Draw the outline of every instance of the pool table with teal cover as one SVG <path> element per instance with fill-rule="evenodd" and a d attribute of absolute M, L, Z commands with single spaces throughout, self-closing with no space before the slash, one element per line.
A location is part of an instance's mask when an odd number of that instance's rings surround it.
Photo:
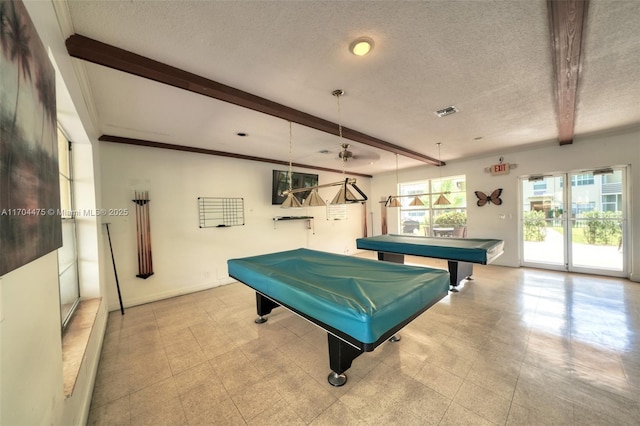
<path fill-rule="evenodd" d="M 390 234 L 356 239 L 356 245 L 358 249 L 374 250 L 378 252 L 378 259 L 400 263 L 404 263 L 404 255 L 410 255 L 435 258 L 448 260 L 448 264 L 451 282 L 451 286 L 456 287 L 464 278 L 470 278 L 472 274 L 472 264 L 490 264 L 504 252 L 504 241 L 495 239 L 461 238 L 437 238 Z"/>
<path fill-rule="evenodd" d="M 228 260 L 229 275 L 256 291 L 258 318 L 256 322 L 264 322 L 264 316 L 277 306 L 282 306 L 318 325 L 328 332 L 330 364 L 333 373 L 329 375 L 330 384 L 341 386 L 347 378 L 343 373 L 350 367 L 352 360 L 364 352 L 370 351 L 393 336 L 403 327 L 448 294 L 449 284 L 449 275 L 447 271 L 392 263 L 305 249 L 298 249 L 288 251 Z"/>

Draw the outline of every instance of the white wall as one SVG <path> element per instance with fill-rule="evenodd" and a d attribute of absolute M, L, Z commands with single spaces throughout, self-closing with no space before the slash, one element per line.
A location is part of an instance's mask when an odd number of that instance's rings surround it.
<path fill-rule="evenodd" d="M 326 221 L 326 208 L 283 209 L 271 204 L 272 170 L 286 170 L 286 166 L 214 156 L 104 142 L 100 144 L 101 155 L 102 209 L 129 209 L 129 215 L 102 218 L 110 223 L 111 236 L 124 306 L 130 306 L 208 288 L 233 281 L 228 276 L 226 263 L 228 259 L 303 247 L 331 252 L 351 254 L 355 251 L 355 239 L 362 236 L 362 204 L 348 205 L 348 219 L 341 221 Z M 199 228 L 197 197 L 240 197 L 244 199 L 245 225 L 225 228 Z M 135 190 L 149 191 L 149 204 L 154 275 L 146 279 L 138 278 L 135 205 L 132 201 Z M 110 310 L 119 309 L 109 250 L 105 245 L 103 260 L 110 268 L 107 274 Z M 274 225 L 275 216 L 314 216 L 315 234 L 306 228 L 306 221 L 281 221 Z M 343 179 L 341 174 L 295 168 L 295 171 L 319 174 L 319 184 L 325 184 Z M 320 195 L 325 199 L 332 199 L 338 187 L 319 189 Z M 367 194 L 370 178 L 357 178 L 357 185 Z"/>
<path fill-rule="evenodd" d="M 62 386 L 62 358 L 60 334 L 60 310 L 58 288 L 58 273 L 57 256 L 55 252 L 44 256 L 20 268 L 2 276 L 2 321 L 0 325 L 0 368 L 1 372 L 0 395 L 1 401 L 0 424 L 11 425 L 15 424 L 34 425 L 49 424 L 53 418 L 59 418 L 62 412 L 64 397 Z"/>
<path fill-rule="evenodd" d="M 60 328 L 60 306 L 58 290 L 58 271 L 57 254 L 52 252 L 20 268 L 2 276 L 0 280 L 1 293 L 0 304 L 0 425 L 75 425 L 84 423 L 88 413 L 98 359 L 100 354 L 102 338 L 106 324 L 106 302 L 101 305 L 94 328 L 76 384 L 73 395 L 66 399 L 63 390 L 62 365 L 62 346 Z"/>
<path fill-rule="evenodd" d="M 630 165 L 628 178 L 631 190 L 627 200 L 630 204 L 629 227 L 632 237 L 629 245 L 630 257 L 630 279 L 640 282 L 640 224 L 636 219 L 640 210 L 640 162 L 640 131 L 636 129 L 623 133 L 577 138 L 572 145 L 559 146 L 556 142 L 535 148 L 460 161 L 450 161 L 442 169 L 442 176 L 466 175 L 467 185 L 468 225 L 468 237 L 501 239 L 505 241 L 505 252 L 495 263 L 499 265 L 516 267 L 520 265 L 518 246 L 519 223 L 518 218 L 518 177 L 535 174 L 574 171 L 612 166 Z M 374 176 L 372 183 L 371 199 L 379 200 L 396 192 L 395 172 Z M 425 166 L 399 172 L 399 182 L 409 182 L 439 177 L 439 168 Z M 476 206 L 474 191 L 490 192 L 498 188 L 503 188 L 502 197 L 503 205 L 497 206 L 491 204 L 481 207 Z M 483 169 L 497 163 L 501 155 L 505 162 L 518 164 L 516 168 L 507 175 L 493 176 Z M 389 233 L 397 232 L 397 211 L 388 208 Z M 380 209 L 378 205 L 373 209 L 374 217 L 373 223 L 375 236 L 381 233 Z"/>

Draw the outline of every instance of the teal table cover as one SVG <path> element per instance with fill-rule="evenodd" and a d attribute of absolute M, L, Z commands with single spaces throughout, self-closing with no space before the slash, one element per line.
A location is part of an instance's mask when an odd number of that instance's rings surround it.
<path fill-rule="evenodd" d="M 402 235 L 389 234 L 356 239 L 356 245 L 358 249 L 375 250 L 375 251 L 427 257 L 482 264 L 488 264 L 503 253 L 504 244 L 503 240 L 491 239 L 453 238 L 437 238 Z"/>
<path fill-rule="evenodd" d="M 300 248 L 282 252 L 228 260 L 228 274 L 277 302 L 287 305 L 364 343 L 374 343 L 386 332 L 447 294 L 449 287 L 449 273 L 443 270 L 390 263 Z"/>

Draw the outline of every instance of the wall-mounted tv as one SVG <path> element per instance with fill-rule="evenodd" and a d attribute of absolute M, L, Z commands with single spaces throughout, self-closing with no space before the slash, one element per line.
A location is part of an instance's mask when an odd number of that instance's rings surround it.
<path fill-rule="evenodd" d="M 288 171 L 273 170 L 272 189 L 272 205 L 278 205 L 283 203 L 286 198 L 283 194 L 283 192 L 289 189 Z M 318 174 L 312 174 L 292 172 L 292 188 L 295 189 L 312 187 L 318 185 Z M 305 191 L 303 192 L 295 193 L 294 195 L 302 204 L 311 191 Z"/>

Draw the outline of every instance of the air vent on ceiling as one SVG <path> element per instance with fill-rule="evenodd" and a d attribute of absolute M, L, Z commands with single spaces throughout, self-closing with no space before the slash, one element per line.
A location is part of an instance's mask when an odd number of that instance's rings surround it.
<path fill-rule="evenodd" d="M 438 117 L 442 117 L 456 113 L 459 110 L 454 106 L 450 106 L 445 108 L 444 108 L 437 111 L 435 113 Z"/>

